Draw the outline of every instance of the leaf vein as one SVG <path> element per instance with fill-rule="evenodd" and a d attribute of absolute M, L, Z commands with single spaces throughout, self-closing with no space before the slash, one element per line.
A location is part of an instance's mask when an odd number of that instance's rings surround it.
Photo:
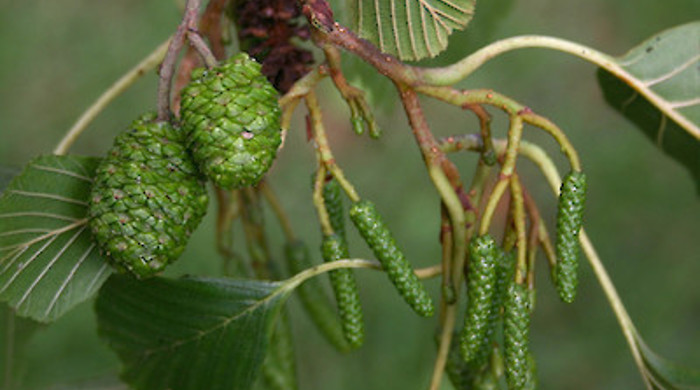
<path fill-rule="evenodd" d="M 378 31 L 378 35 L 380 47 L 380 49 L 383 53 L 385 51 L 385 47 L 384 43 L 383 32 L 381 21 L 380 8 L 379 4 L 379 0 L 374 1 L 376 17 L 376 22 Z"/>
<path fill-rule="evenodd" d="M 0 290 L 0 295 L 13 283 L 17 276 L 22 273 L 22 271 L 26 269 L 28 265 L 29 265 L 37 258 L 41 255 L 44 250 L 56 240 L 58 236 L 54 236 L 49 240 L 40 248 L 25 262 L 20 264 L 17 268 L 13 275 L 7 281 Z"/>
<path fill-rule="evenodd" d="M 92 281 L 91 281 L 86 289 L 86 291 L 92 291 L 92 290 L 95 286 L 97 282 L 101 278 L 103 273 L 107 270 L 111 270 L 111 267 L 107 261 L 105 261 L 98 272 L 95 275 Z M 95 246 L 94 244 L 90 247 L 90 251 L 94 250 Z"/>
<path fill-rule="evenodd" d="M 652 86 L 670 79 L 685 70 L 690 67 L 697 62 L 700 61 L 700 53 L 679 66 L 660 76 L 656 78 L 648 80 L 641 81 L 648 87 Z"/>
<path fill-rule="evenodd" d="M 30 217 L 44 217 L 64 221 L 71 222 L 75 222 L 79 219 L 58 214 L 39 212 L 16 212 L 14 213 L 10 213 L 0 214 L 0 219 L 5 218 Z"/>
<path fill-rule="evenodd" d="M 83 206 L 87 206 L 88 204 L 87 202 L 69 198 L 54 194 L 35 192 L 31 191 L 13 190 L 8 190 L 7 193 L 30 197 L 50 199 L 79 205 Z"/>
<path fill-rule="evenodd" d="M 80 235 L 87 227 L 84 226 L 79 230 L 71 237 L 48 263 L 41 272 L 32 282 L 25 292 L 16 305 L 18 307 L 22 305 L 25 300 L 31 293 L 38 284 L 42 281 L 45 276 L 54 265 L 73 244 Z"/>
<path fill-rule="evenodd" d="M 38 170 L 59 174 L 71 177 L 88 182 L 93 182 L 93 178 L 83 175 L 77 173 L 66 169 L 61 169 L 47 166 L 39 165 L 34 165 L 33 167 Z"/>
<path fill-rule="evenodd" d="M 700 104 L 700 97 L 696 98 L 695 98 L 682 101 L 671 101 L 669 102 L 669 106 L 674 109 L 690 107 L 696 105 Z"/>
<path fill-rule="evenodd" d="M 417 48 L 416 46 L 413 21 L 411 15 L 410 4 L 409 2 L 413 0 L 404 0 L 405 5 L 406 15 L 407 28 L 408 26 L 409 40 L 410 44 L 413 58 L 418 58 L 419 56 L 417 52 Z"/>
<path fill-rule="evenodd" d="M 221 329 L 225 329 L 230 323 L 240 318 L 244 317 L 249 313 L 258 309 L 264 305 L 268 304 L 270 300 L 283 292 L 283 289 L 278 289 L 265 296 L 263 299 L 255 300 L 253 304 L 235 315 L 231 317 L 225 317 L 221 322 L 214 325 L 209 328 L 201 330 L 196 335 L 178 340 L 174 340 L 170 343 L 155 348 L 145 349 L 142 353 L 142 355 L 149 355 L 166 350 L 169 350 L 184 345 L 188 343 L 197 341 Z"/>
<path fill-rule="evenodd" d="M 26 242 L 15 245 L 8 246 L 4 247 L 0 247 L 0 250 L 4 250 L 17 248 L 22 247 L 28 247 L 36 243 L 44 240 L 51 236 L 56 236 L 60 234 L 71 230 L 87 223 L 87 219 L 80 219 L 82 220 L 77 220 L 73 223 L 67 225 L 61 228 L 50 231 L 43 235 L 35 238 Z"/>
<path fill-rule="evenodd" d="M 61 285 L 52 298 L 44 313 L 44 316 L 47 316 L 54 307 L 63 292 L 67 286 L 74 277 L 80 267 L 85 261 L 88 257 L 95 245 L 93 242 L 89 247 L 76 263 L 71 269 L 69 273 Z M 89 287 L 86 291 L 90 291 Z"/>
<path fill-rule="evenodd" d="M 46 233 L 50 231 L 51 230 L 32 228 L 26 228 L 28 229 L 24 229 L 14 230 L 12 231 L 0 232 L 0 237 L 31 233 Z"/>

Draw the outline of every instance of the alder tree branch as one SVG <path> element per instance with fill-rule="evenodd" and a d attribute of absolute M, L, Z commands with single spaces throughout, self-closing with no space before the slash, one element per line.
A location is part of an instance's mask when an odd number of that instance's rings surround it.
<path fill-rule="evenodd" d="M 182 20 L 178 26 L 169 46 L 159 72 L 160 76 L 158 87 L 157 119 L 160 121 L 166 121 L 170 119 L 171 112 L 170 105 L 170 101 L 172 85 L 172 81 L 175 71 L 178 55 L 183 47 L 187 32 L 190 30 L 196 30 L 197 17 L 200 7 L 200 0 L 187 0 Z"/>

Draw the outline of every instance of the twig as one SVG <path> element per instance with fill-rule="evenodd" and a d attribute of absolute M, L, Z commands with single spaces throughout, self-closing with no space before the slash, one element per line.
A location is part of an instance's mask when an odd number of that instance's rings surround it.
<path fill-rule="evenodd" d="M 326 208 L 323 196 L 323 187 L 325 182 L 326 174 L 325 166 L 320 160 L 314 181 L 312 199 L 313 197 L 313 203 L 317 211 L 320 226 L 324 236 L 328 236 L 334 233 L 327 208 Z"/>
<path fill-rule="evenodd" d="M 140 62 L 121 77 L 116 82 L 100 95 L 100 97 L 94 102 L 87 109 L 67 132 L 52 152 L 57 155 L 64 155 L 77 139 L 85 130 L 88 126 L 104 109 L 108 105 L 118 96 L 126 90 L 137 80 L 160 63 L 166 53 L 170 40 L 170 38 L 160 45 Z"/>
<path fill-rule="evenodd" d="M 158 86 L 158 110 L 157 119 L 161 121 L 165 121 L 169 120 L 170 114 L 170 101 L 172 82 L 178 55 L 184 44 L 185 36 L 188 30 L 196 28 L 197 17 L 200 6 L 200 0 L 187 0 L 182 20 L 177 29 L 171 41 L 160 69 L 160 78 Z"/>
<path fill-rule="evenodd" d="M 357 134 L 362 134 L 366 123 L 370 136 L 377 139 L 380 135 L 380 131 L 376 123 L 373 113 L 365 99 L 363 91 L 350 85 L 347 81 L 341 69 L 340 51 L 334 46 L 328 45 L 324 45 L 323 50 L 329 67 L 331 79 L 350 109 L 353 129 Z"/>
<path fill-rule="evenodd" d="M 194 30 L 187 30 L 187 37 L 189 42 L 195 49 L 209 69 L 216 67 L 219 63 L 209 47 L 204 41 L 200 35 Z"/>
<path fill-rule="evenodd" d="M 584 229 L 582 229 L 579 235 L 579 241 L 587 258 L 593 269 L 595 274 L 599 281 L 609 303 L 616 317 L 646 386 L 650 390 L 653 388 L 650 383 L 645 371 L 644 361 L 636 341 L 637 335 L 637 331 L 618 294 L 602 262 Z M 523 144 L 521 150 L 521 154 L 536 163 L 546 178 L 554 194 L 558 196 L 561 184 L 561 179 L 555 165 L 549 157 L 539 146 L 532 144 L 527 145 Z"/>
<path fill-rule="evenodd" d="M 200 32 L 207 37 L 212 51 L 216 59 L 223 60 L 226 55 L 224 45 L 222 41 L 223 36 L 221 23 L 223 14 L 227 0 L 209 0 L 209 1 L 200 19 Z"/>
<path fill-rule="evenodd" d="M 463 278 L 463 269 L 466 256 L 466 243 L 465 214 L 463 205 L 456 192 L 462 185 L 457 170 L 440 149 L 427 124 L 415 92 L 397 84 L 401 98 L 417 143 L 421 151 L 431 179 L 448 211 L 453 232 L 453 242 L 454 248 L 450 274 L 452 280 L 451 285 L 453 292 L 449 294 L 443 294 L 441 305 L 445 309 L 441 316 L 444 320 L 438 352 L 434 367 L 430 388 L 435 390 L 439 388 L 447 359 L 453 331 L 455 326 L 456 308 L 456 301 L 448 302 L 445 295 L 457 297 Z"/>
<path fill-rule="evenodd" d="M 483 146 L 481 152 L 481 160 L 488 165 L 494 165 L 496 162 L 496 157 L 493 148 L 493 143 L 491 137 L 491 115 L 484 109 L 482 105 L 476 104 L 468 104 L 463 107 L 473 112 L 478 118 L 480 123 L 481 137 Z"/>
<path fill-rule="evenodd" d="M 522 119 L 517 115 L 512 115 L 510 126 L 508 133 L 508 142 L 504 153 L 504 157 L 499 176 L 499 180 L 492 192 L 489 198 L 480 223 L 479 235 L 483 235 L 488 232 L 494 212 L 507 186 L 514 169 L 519 148 L 521 142 L 522 126 Z"/>
<path fill-rule="evenodd" d="M 277 218 L 288 242 L 292 242 L 296 240 L 296 236 L 292 227 L 291 222 L 279 199 L 273 190 L 269 186 L 266 181 L 262 181 L 258 186 L 258 188 L 272 208 L 273 212 Z"/>
<path fill-rule="evenodd" d="M 524 204 L 521 185 L 518 175 L 514 172 L 509 180 L 510 184 L 512 212 L 512 218 L 515 225 L 517 254 L 516 282 L 522 284 L 526 278 L 527 272 L 527 260 L 526 256 L 527 250 L 526 227 Z"/>
<path fill-rule="evenodd" d="M 299 103 L 322 79 L 326 77 L 328 73 L 326 65 L 320 65 L 308 73 L 303 77 L 297 81 L 287 93 L 278 100 L 279 104 L 282 110 L 281 123 L 282 130 L 285 135 L 289 128 L 293 112 Z"/>
<path fill-rule="evenodd" d="M 335 178 L 346 193 L 352 202 L 360 201 L 360 197 L 350 182 L 346 179 L 342 170 L 336 163 L 328 142 L 323 124 L 321 109 L 315 94 L 313 91 L 309 91 L 305 98 L 310 117 L 310 126 L 319 156 L 320 161 Z"/>

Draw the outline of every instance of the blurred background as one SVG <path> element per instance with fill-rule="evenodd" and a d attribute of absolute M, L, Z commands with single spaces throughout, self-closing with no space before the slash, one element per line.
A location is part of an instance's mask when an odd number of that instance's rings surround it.
<path fill-rule="evenodd" d="M 700 272 L 699 226 L 700 202 L 690 175 L 656 148 L 627 121 L 605 105 L 596 83 L 594 66 L 569 56 L 537 48 L 503 55 L 474 74 L 459 86 L 492 88 L 518 100 L 561 126 L 579 151 L 590 181 L 585 225 L 640 332 L 658 353 L 689 366 L 700 367 L 700 289 L 696 280 Z M 168 37 L 180 18 L 178 1 L 0 0 L 0 168 L 20 167 L 35 155 L 49 152 L 85 108 L 115 80 Z M 326 80 L 322 86 L 326 125 L 338 160 L 363 197 L 374 200 L 413 263 L 422 267 L 438 262 L 439 204 L 391 84 L 369 73 L 361 63 L 348 59 L 348 77 L 359 85 L 375 85 L 370 97 L 385 135 L 378 141 L 356 136 L 350 129 L 347 108 Z M 300 389 L 425 389 L 429 379 L 435 354 L 434 335 L 436 320 L 419 318 L 403 303 L 382 274 L 371 271 L 357 271 L 365 310 L 367 334 L 364 348 L 342 357 L 317 333 L 293 296 L 289 304 L 296 338 Z M 495 39 L 521 34 L 546 34 L 576 41 L 618 56 L 658 31 L 700 18 L 700 3 L 696 0 L 638 1 L 481 0 L 470 28 L 451 37 L 450 50 L 425 65 L 448 64 Z M 582 264 L 579 297 L 572 306 L 560 303 L 548 279 L 545 261 L 540 261 L 537 308 L 532 325 L 532 340 L 542 389 L 639 389 L 643 386 L 619 327 L 588 264 Z M 97 338 L 92 303 L 87 302 L 30 338 L 21 363 L 22 389 L 83 389 L 116 388 L 119 363 L 113 353 Z M 313 249 L 321 239 L 310 197 L 309 177 L 315 166 L 313 150 L 307 141 L 300 111 L 268 180 L 293 218 L 294 227 Z M 101 156 L 111 144 L 112 138 L 142 112 L 155 108 L 156 78 L 154 71 L 109 105 L 74 147 L 72 153 Z M 222 263 L 213 246 L 213 220 L 211 211 L 180 261 L 167 274 L 220 275 Z M 428 121 L 437 135 L 459 134 L 478 130 L 474 116 L 425 98 Z M 543 178 L 525 159 L 518 168 L 548 221 L 553 221 L 555 202 Z M 558 163 L 564 163 L 552 142 L 538 131 L 525 131 L 525 138 L 545 146 Z M 453 156 L 466 181 L 471 176 L 476 158 L 466 154 Z M 275 255 L 281 259 L 282 234 L 270 215 L 269 233 Z M 358 257 L 372 258 L 356 234 L 352 253 Z M 495 133 L 503 137 L 505 118 L 493 110 Z M 425 282 L 437 298 L 438 280 Z M 17 341 L 3 337 L 0 346 Z M 245 253 L 242 240 L 238 239 L 239 252 Z"/>

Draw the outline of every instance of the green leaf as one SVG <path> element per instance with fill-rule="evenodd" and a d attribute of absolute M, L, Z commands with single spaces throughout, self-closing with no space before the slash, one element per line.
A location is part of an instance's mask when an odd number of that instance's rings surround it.
<path fill-rule="evenodd" d="M 87 203 L 93 175 L 98 162 L 95 158 L 71 156 L 43 156 L 31 160 L 21 173 L 12 180 L 0 198 L 0 300 L 8 302 L 19 316 L 30 317 L 41 322 L 51 322 L 79 303 L 91 297 L 112 272 L 108 263 L 100 256 L 86 224 Z"/>
<path fill-rule="evenodd" d="M 124 364 L 123 379 L 136 389 L 153 390 L 169 389 L 176 390 L 228 390 L 232 389 L 245 390 L 251 387 L 260 369 L 275 319 L 290 290 L 286 289 L 279 283 L 256 281 L 188 277 L 175 280 L 158 277 L 142 281 L 137 280 L 128 275 L 114 275 L 105 284 L 99 293 L 96 305 L 99 333 L 117 353 Z"/>
<path fill-rule="evenodd" d="M 636 340 L 643 359 L 647 378 L 655 389 L 664 390 L 681 390 L 700 389 L 700 370 L 694 370 L 677 364 L 657 354 L 646 345 L 639 335 L 636 335 Z"/>
<path fill-rule="evenodd" d="M 366 39 L 377 45 L 382 52 L 398 56 L 402 60 L 412 61 L 436 56 L 447 47 L 449 35 L 455 30 L 461 30 L 465 28 L 474 14 L 475 0 L 352 0 L 351 6 L 354 17 L 354 28 L 362 38 Z"/>
<path fill-rule="evenodd" d="M 660 148 L 691 171 L 700 192 L 700 22 L 693 22 L 664 31 L 644 42 L 616 60 L 619 65 L 633 77 L 629 79 L 622 80 L 602 69 L 598 69 L 598 80 L 608 103 L 634 123 Z"/>

